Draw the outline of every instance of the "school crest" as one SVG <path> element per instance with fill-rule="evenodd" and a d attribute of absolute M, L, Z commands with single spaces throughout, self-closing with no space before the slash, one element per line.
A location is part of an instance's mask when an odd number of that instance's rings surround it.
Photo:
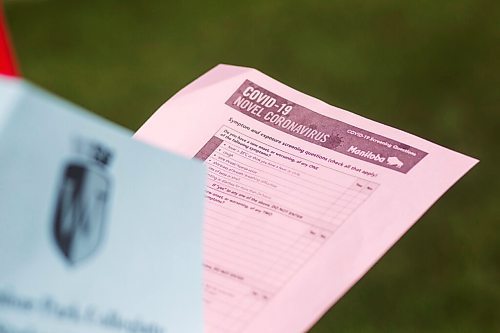
<path fill-rule="evenodd" d="M 53 222 L 53 235 L 58 248 L 69 264 L 75 264 L 89 257 L 98 249 L 105 230 L 107 213 L 110 199 L 112 181 L 108 169 L 112 154 L 110 150 L 99 144 L 79 141 L 77 147 L 78 155 L 66 162 L 59 186 Z"/>

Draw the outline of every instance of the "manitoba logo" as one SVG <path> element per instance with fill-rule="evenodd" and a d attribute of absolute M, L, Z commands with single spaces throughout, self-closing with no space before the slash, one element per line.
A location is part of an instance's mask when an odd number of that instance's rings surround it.
<path fill-rule="evenodd" d="M 70 264 L 74 264 L 88 257 L 96 251 L 102 238 L 105 227 L 106 214 L 108 209 L 112 182 L 107 170 L 112 158 L 112 152 L 103 146 L 94 142 L 77 141 L 77 155 L 66 163 L 59 186 L 58 194 L 53 221 L 53 233 L 56 244 L 63 255 Z"/>
<path fill-rule="evenodd" d="M 401 168 L 404 164 L 403 162 L 396 157 L 388 157 L 387 162 L 388 165 L 398 167 L 396 168 Z"/>

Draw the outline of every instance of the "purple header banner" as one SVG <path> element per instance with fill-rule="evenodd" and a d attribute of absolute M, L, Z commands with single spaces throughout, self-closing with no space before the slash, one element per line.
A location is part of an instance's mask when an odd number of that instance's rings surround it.
<path fill-rule="evenodd" d="M 427 155 L 427 153 L 405 144 L 325 116 L 292 102 L 273 93 L 248 80 L 246 80 L 226 102 L 227 105 L 269 126 L 312 143 L 349 156 L 394 170 L 405 174 Z"/>

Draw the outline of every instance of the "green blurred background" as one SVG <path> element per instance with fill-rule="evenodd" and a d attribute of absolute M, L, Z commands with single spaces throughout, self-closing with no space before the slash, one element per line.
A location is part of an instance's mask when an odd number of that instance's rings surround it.
<path fill-rule="evenodd" d="M 236 64 L 254 67 L 295 88 L 330 103 L 481 159 L 481 163 L 440 200 L 394 248 L 338 303 L 320 321 L 310 332 L 500 332 L 500 194 L 499 170 L 500 2 L 479 0 L 423 1 L 316 1 L 177 1 L 5 0 L 5 9 L 24 76 L 47 89 L 133 130 L 137 129 L 163 102 L 188 83 L 218 63 Z"/>

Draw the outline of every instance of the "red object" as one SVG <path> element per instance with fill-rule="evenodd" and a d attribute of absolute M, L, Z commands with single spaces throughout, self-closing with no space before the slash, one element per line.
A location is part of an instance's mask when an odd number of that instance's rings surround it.
<path fill-rule="evenodd" d="M 0 2 L 0 73 L 3 74 L 13 76 L 18 76 L 19 72 L 17 68 L 15 57 L 10 42 L 5 19 L 3 11 L 3 7 Z"/>

